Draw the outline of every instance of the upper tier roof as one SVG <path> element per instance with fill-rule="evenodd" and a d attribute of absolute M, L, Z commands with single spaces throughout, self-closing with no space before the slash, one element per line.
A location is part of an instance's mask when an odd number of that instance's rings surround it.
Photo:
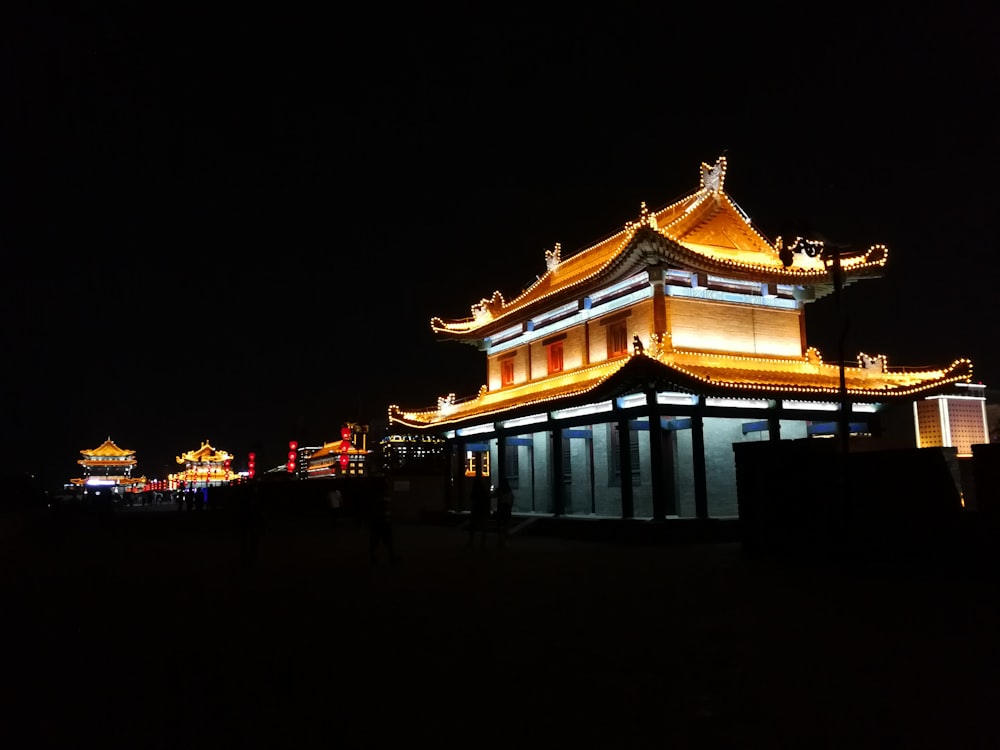
<path fill-rule="evenodd" d="M 200 449 L 189 451 L 175 458 L 177 464 L 183 464 L 189 461 L 196 463 L 208 463 L 219 462 L 232 459 L 232 455 L 224 451 L 218 451 L 206 441 L 202 441 Z"/>
<path fill-rule="evenodd" d="M 546 253 L 547 272 L 516 298 L 507 302 L 499 291 L 472 306 L 472 317 L 447 321 L 434 317 L 430 323 L 435 332 L 458 338 L 483 337 L 539 309 L 582 295 L 588 290 L 632 274 L 651 265 L 705 273 L 730 278 L 814 288 L 816 298 L 832 291 L 832 254 L 837 251 L 845 284 L 860 278 L 879 276 L 887 258 L 887 249 L 881 244 L 859 251 L 825 247 L 817 238 L 779 238 L 773 243 L 762 236 L 724 190 L 726 159 L 721 156 L 714 165 L 701 164 L 701 186 L 688 196 L 657 211 L 649 211 L 643 203 L 638 221 L 627 223 L 620 232 L 563 260 L 560 247 Z"/>
<path fill-rule="evenodd" d="M 119 448 L 109 437 L 102 445 L 95 449 L 79 451 L 85 456 L 89 458 L 100 457 L 122 457 L 134 455 L 136 451 Z"/>

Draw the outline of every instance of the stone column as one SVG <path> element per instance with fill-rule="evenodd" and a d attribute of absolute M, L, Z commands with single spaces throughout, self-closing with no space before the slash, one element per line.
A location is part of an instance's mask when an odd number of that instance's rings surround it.
<path fill-rule="evenodd" d="M 768 421 L 769 440 L 772 441 L 777 442 L 781 440 L 780 431 L 780 420 L 777 414 L 772 411 L 772 412 L 768 414 L 767 423 Z"/>
<path fill-rule="evenodd" d="M 495 484 L 498 486 L 501 479 L 507 476 L 506 461 L 506 436 L 503 432 L 498 432 L 497 437 L 497 461 L 494 473 L 496 478 Z"/>

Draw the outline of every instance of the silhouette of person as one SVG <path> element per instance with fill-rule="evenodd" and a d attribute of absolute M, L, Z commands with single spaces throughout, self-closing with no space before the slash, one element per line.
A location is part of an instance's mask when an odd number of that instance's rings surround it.
<path fill-rule="evenodd" d="M 507 533 L 512 511 L 514 500 L 514 495 L 510 484 L 506 477 L 501 479 L 497 492 L 497 507 L 496 511 L 498 535 L 498 546 L 503 547 L 506 543 Z"/>
<path fill-rule="evenodd" d="M 471 509 L 470 513 L 469 534 L 467 545 L 472 547 L 477 530 L 481 534 L 481 544 L 485 544 L 487 522 L 490 514 L 490 494 L 484 477 L 478 475 L 473 481 L 470 495 Z"/>
<path fill-rule="evenodd" d="M 399 561 L 399 557 L 395 551 L 391 518 L 391 495 L 388 481 L 382 481 L 371 496 L 369 504 L 369 558 L 372 563 L 376 562 L 378 548 L 380 544 L 384 546 L 392 564 Z"/>

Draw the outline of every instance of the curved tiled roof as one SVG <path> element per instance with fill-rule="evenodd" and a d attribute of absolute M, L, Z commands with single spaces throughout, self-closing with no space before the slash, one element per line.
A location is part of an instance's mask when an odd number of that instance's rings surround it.
<path fill-rule="evenodd" d="M 638 221 L 628 223 L 623 230 L 563 260 L 560 247 L 546 253 L 548 270 L 531 286 L 509 302 L 498 292 L 474 305 L 470 318 L 446 321 L 435 317 L 431 322 L 433 332 L 456 337 L 479 335 L 511 323 L 512 316 L 535 309 L 538 305 L 558 302 L 561 295 L 581 294 L 594 283 L 613 281 L 648 265 L 658 265 L 764 282 L 830 288 L 831 272 L 819 250 L 823 247 L 819 241 L 792 237 L 787 244 L 780 238 L 773 243 L 760 234 L 723 189 L 726 167 L 724 156 L 713 166 L 702 164 L 701 187 L 686 197 L 653 213 L 643 203 Z M 879 275 L 888 255 L 883 245 L 874 245 L 862 251 L 838 250 L 844 281 Z"/>
<path fill-rule="evenodd" d="M 205 440 L 199 449 L 187 452 L 174 458 L 178 464 L 183 464 L 189 461 L 194 462 L 217 462 L 232 459 L 232 455 L 224 451 L 218 451 Z"/>
<path fill-rule="evenodd" d="M 708 352 L 675 351 L 656 358 L 643 354 L 608 361 L 540 380 L 490 392 L 483 388 L 476 398 L 454 403 L 446 402 L 433 409 L 404 411 L 395 406 L 390 407 L 389 420 L 416 429 L 437 428 L 448 429 L 501 415 L 505 418 L 572 405 L 577 396 L 592 400 L 629 392 L 631 380 L 644 386 L 653 381 L 659 389 L 735 396 L 836 398 L 839 393 L 840 365 L 825 364 L 814 349 L 804 357 L 786 359 L 728 355 Z M 973 367 L 968 359 L 958 359 L 948 367 L 914 370 L 893 370 L 880 366 L 850 366 L 844 368 L 847 394 L 852 401 L 882 401 L 929 393 L 956 382 L 971 380 Z"/>
<path fill-rule="evenodd" d="M 97 448 L 90 450 L 85 450 L 79 451 L 85 456 L 89 458 L 100 457 L 121 457 L 134 455 L 136 451 L 119 448 L 109 437 L 102 445 Z"/>

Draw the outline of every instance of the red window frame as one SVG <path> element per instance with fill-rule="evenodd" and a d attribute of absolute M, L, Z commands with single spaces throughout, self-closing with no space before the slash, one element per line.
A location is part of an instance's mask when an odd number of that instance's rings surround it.
<path fill-rule="evenodd" d="M 547 348 L 548 375 L 563 371 L 563 341 L 559 341 L 549 344 Z"/>
<path fill-rule="evenodd" d="M 607 329 L 607 339 L 608 357 L 611 358 L 627 354 L 628 352 L 628 335 L 627 322 L 624 320 L 608 324 Z"/>
<path fill-rule="evenodd" d="M 500 362 L 500 372 L 501 386 L 507 386 L 513 384 L 514 380 L 514 358 L 508 358 Z"/>

